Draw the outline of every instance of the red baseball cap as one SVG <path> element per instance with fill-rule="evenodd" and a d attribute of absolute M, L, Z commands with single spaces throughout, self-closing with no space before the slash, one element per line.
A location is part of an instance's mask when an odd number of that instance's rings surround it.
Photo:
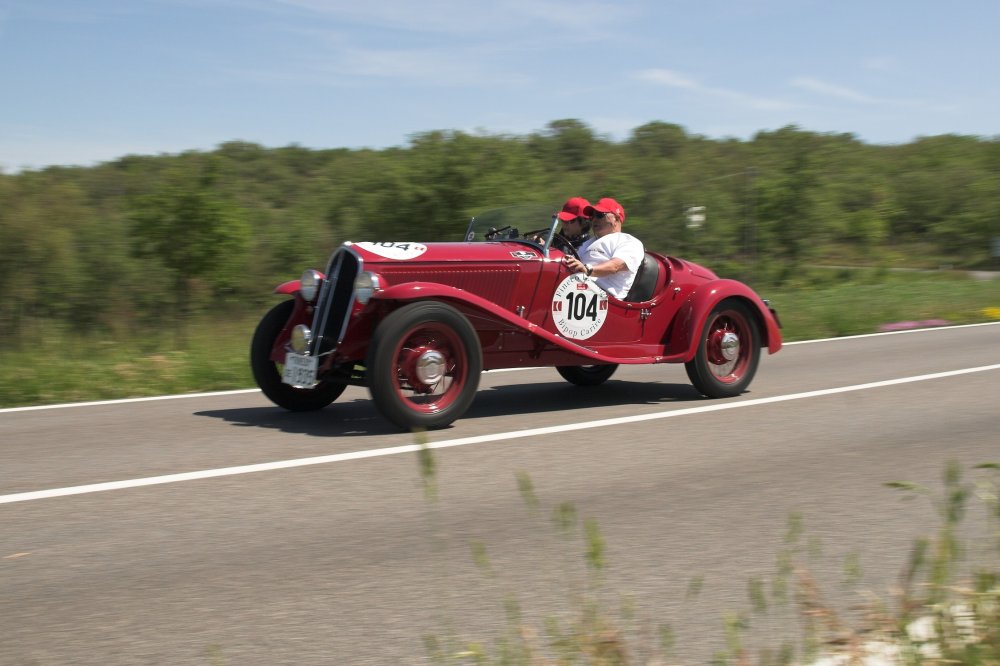
<path fill-rule="evenodd" d="M 583 210 L 591 205 L 588 200 L 582 197 L 572 197 L 566 201 L 562 209 L 557 215 L 560 220 L 565 221 L 570 221 L 580 217 L 587 217 Z"/>
<path fill-rule="evenodd" d="M 626 216 L 623 208 L 615 199 L 606 197 L 599 200 L 597 204 L 587 206 L 584 212 L 588 216 L 592 215 L 594 211 L 601 213 L 615 213 L 623 223 Z"/>

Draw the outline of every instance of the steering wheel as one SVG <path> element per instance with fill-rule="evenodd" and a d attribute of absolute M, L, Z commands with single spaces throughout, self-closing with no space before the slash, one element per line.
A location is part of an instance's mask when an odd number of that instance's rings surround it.
<path fill-rule="evenodd" d="M 552 246 L 563 251 L 566 254 L 571 255 L 574 259 L 581 260 L 575 248 L 567 237 L 560 232 L 556 232 L 553 238 Z"/>
<path fill-rule="evenodd" d="M 579 260 L 579 257 L 571 242 L 559 231 L 554 234 L 551 247 L 555 247 Z M 550 226 L 536 230 L 529 231 L 524 234 L 524 238 L 528 240 L 535 240 L 535 242 L 543 242 L 544 235 L 547 235 L 550 230 Z"/>

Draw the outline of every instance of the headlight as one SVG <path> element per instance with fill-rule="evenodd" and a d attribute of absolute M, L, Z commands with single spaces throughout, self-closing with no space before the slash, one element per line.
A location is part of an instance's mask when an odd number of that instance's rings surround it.
<path fill-rule="evenodd" d="M 307 326 L 300 324 L 293 328 L 290 337 L 290 345 L 293 351 L 300 354 L 306 353 L 312 340 L 312 332 Z"/>
<path fill-rule="evenodd" d="M 375 274 L 367 272 L 361 272 L 355 280 L 354 285 L 355 297 L 357 301 L 362 304 L 367 304 L 375 292 L 379 291 L 381 287 L 380 277 Z"/>
<path fill-rule="evenodd" d="M 322 282 L 322 278 L 316 270 L 309 269 L 302 274 L 300 282 L 300 293 L 304 300 L 308 302 L 313 302 L 318 294 L 320 286 Z"/>

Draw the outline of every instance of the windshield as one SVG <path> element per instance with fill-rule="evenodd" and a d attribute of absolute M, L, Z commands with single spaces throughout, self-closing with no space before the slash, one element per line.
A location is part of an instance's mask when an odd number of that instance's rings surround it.
<path fill-rule="evenodd" d="M 541 204 L 522 204 L 513 206 L 488 210 L 473 217 L 467 230 L 464 240 L 471 242 L 505 240 L 526 240 L 537 243 L 545 249 L 546 255 L 558 225 L 554 211 L 559 208 Z"/>

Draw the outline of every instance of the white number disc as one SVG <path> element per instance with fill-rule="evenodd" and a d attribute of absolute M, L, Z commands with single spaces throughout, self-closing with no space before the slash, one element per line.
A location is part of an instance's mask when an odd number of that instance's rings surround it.
<path fill-rule="evenodd" d="M 580 340 L 590 338 L 600 330 L 606 321 L 608 310 L 608 294 L 593 282 L 580 274 L 568 275 L 559 285 L 553 294 L 551 307 L 553 319 L 558 331 L 568 338 Z"/>
<path fill-rule="evenodd" d="M 427 249 L 426 245 L 420 243 L 408 242 L 360 242 L 355 244 L 368 252 L 387 258 L 397 260 L 407 260 L 416 258 L 425 253 Z"/>

